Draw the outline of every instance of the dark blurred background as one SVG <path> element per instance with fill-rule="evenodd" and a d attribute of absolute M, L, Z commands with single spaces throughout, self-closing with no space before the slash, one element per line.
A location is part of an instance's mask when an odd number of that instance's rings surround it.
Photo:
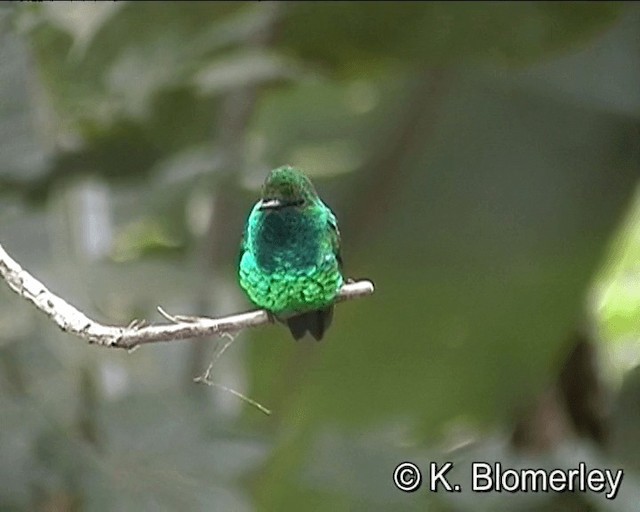
<path fill-rule="evenodd" d="M 636 511 L 640 500 L 640 157 L 640 6 L 635 3 L 464 3 L 83 2 L 0 5 L 0 243 L 19 262 L 55 292 L 100 322 L 125 325 L 135 318 L 158 322 L 157 304 L 174 313 L 215 316 L 249 309 L 235 278 L 242 225 L 269 169 L 288 163 L 304 169 L 339 218 L 347 276 L 374 280 L 375 295 L 337 306 L 334 323 L 323 343 L 294 342 L 282 325 L 244 331 L 214 367 L 212 380 L 241 392 L 273 410 L 271 417 L 224 391 L 192 382 L 209 366 L 220 339 L 149 345 L 130 353 L 93 347 L 64 333 L 6 287 L 0 287 L 0 509 L 4 511 L 490 511 Z M 580 460 L 594 467 L 625 468 L 622 490 L 614 502 L 594 494 L 480 494 L 402 493 L 392 485 L 393 468 L 402 461 L 455 461 L 451 479 L 468 482 L 470 461 L 501 461 L 509 467 L 575 467 Z"/>

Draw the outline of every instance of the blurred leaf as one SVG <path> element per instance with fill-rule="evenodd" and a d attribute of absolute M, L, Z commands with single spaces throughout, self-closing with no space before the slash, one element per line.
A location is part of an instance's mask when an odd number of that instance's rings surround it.
<path fill-rule="evenodd" d="M 54 9 L 44 6 L 26 6 L 21 12 L 21 26 L 31 39 L 41 74 L 55 112 L 54 137 L 58 147 L 57 159 L 36 183 L 23 178 L 13 185 L 32 199 L 40 200 L 48 194 L 54 184 L 77 174 L 98 173 L 104 178 L 146 178 L 155 164 L 169 154 L 210 140 L 214 121 L 214 99 L 195 95 L 194 74 L 208 95 L 216 90 L 222 92 L 256 79 L 275 78 L 290 73 L 277 57 L 246 53 L 242 60 L 214 57 L 217 53 L 235 44 L 246 42 L 277 14 L 267 5 L 243 6 L 229 2 L 205 6 L 197 2 L 187 2 L 178 6 L 161 3 L 149 10 L 148 6 L 123 3 L 116 7 L 63 5 Z M 225 85 L 222 90 L 212 85 L 222 75 Z M 216 71 L 217 61 L 224 61 L 222 73 Z M 230 79 L 232 69 L 237 75 Z"/>
<path fill-rule="evenodd" d="M 636 197 L 628 215 L 615 237 L 608 254 L 607 262 L 597 278 L 594 288 L 593 299 L 601 336 L 607 341 L 620 343 L 633 339 L 636 345 L 636 350 L 640 350 L 640 195 L 636 192 Z M 612 353 L 617 355 L 615 363 L 622 372 L 636 365 L 638 361 L 628 356 L 626 349 L 622 346 L 623 352 L 617 352 L 616 347 L 611 347 Z"/>
<path fill-rule="evenodd" d="M 429 136 L 430 119 L 421 121 L 402 162 L 392 161 L 373 201 L 361 206 L 361 252 L 354 254 L 349 241 L 354 234 L 342 229 L 347 273 L 373 279 L 378 289 L 372 298 L 337 306 L 333 327 L 324 345 L 295 349 L 286 346 L 287 334 L 277 329 L 253 334 L 269 340 L 252 345 L 255 390 L 270 389 L 283 421 L 297 432 L 296 440 L 275 455 L 260 498 L 276 509 L 281 498 L 291 509 L 302 501 L 288 501 L 288 487 L 299 478 L 296 468 L 305 458 L 298 450 L 328 422 L 356 431 L 374 422 L 399 416 L 413 419 L 415 437 L 426 445 L 442 437 L 451 423 L 462 421 L 481 433 L 510 418 L 515 409 L 545 385 L 558 361 L 565 339 L 583 315 L 584 297 L 614 229 L 629 201 L 639 173 L 637 144 L 632 143 L 634 131 L 627 119 L 511 89 L 488 85 L 462 74 L 442 107 L 435 134 Z M 339 223 L 353 213 L 360 190 L 346 197 Z M 372 186 L 363 178 L 361 186 Z"/>
<path fill-rule="evenodd" d="M 139 258 L 145 255 L 151 255 L 155 253 L 164 253 L 181 247 L 180 241 L 172 237 L 162 225 L 150 219 L 144 219 L 139 221 L 130 223 L 121 230 L 114 244 L 113 255 L 114 260 L 119 262 Z"/>
<path fill-rule="evenodd" d="M 74 38 L 74 44 L 70 51 L 70 57 L 76 59 L 82 58 L 87 48 L 91 43 L 96 34 L 127 2 L 123 1 L 98 4 L 80 3 L 51 4 L 43 4 L 43 17 L 49 21 L 52 25 L 69 33 Z"/>
<path fill-rule="evenodd" d="M 192 76 L 215 52 L 245 41 L 271 19 L 272 10 L 262 5 L 250 6 L 228 2 L 206 5 L 199 2 L 184 2 L 179 5 L 170 3 L 144 4 L 128 3 L 111 10 L 95 5 L 79 8 L 68 5 L 54 9 L 33 9 L 27 13 L 40 20 L 30 32 L 44 73 L 44 79 L 51 89 L 59 115 L 73 123 L 74 119 L 90 119 L 103 122 L 123 115 L 139 118 L 149 115 L 155 96 L 164 90 L 178 88 L 189 84 Z M 48 22 L 52 19 L 57 22 L 63 20 L 61 31 Z M 84 19 L 88 17 L 100 21 L 86 26 Z M 79 44 L 87 49 L 81 53 L 74 51 Z M 85 35 L 98 28 L 97 32 Z"/>
<path fill-rule="evenodd" d="M 507 82 L 514 82 L 525 89 L 553 97 L 561 98 L 586 108 L 599 108 L 604 111 L 636 119 L 640 118 L 640 88 L 636 86 L 640 81 L 640 46 L 637 41 L 637 28 L 640 23 L 640 11 L 636 5 L 624 4 L 628 16 L 621 17 L 620 22 L 615 24 L 613 28 L 585 47 L 583 51 L 566 54 L 556 59 L 544 61 L 513 75 Z M 599 69 L 594 74 L 593 69 Z"/>
<path fill-rule="evenodd" d="M 173 156 L 175 152 L 199 147 L 210 139 L 217 102 L 212 98 L 197 99 L 190 91 L 183 89 L 165 90 L 153 100 L 153 114 L 142 122 L 129 118 L 121 118 L 107 125 L 86 120 L 81 123 L 84 139 L 77 147 L 58 151 L 47 173 L 34 180 L 20 180 L 22 193 L 30 199 L 41 200 L 54 190 L 53 185 L 83 175 L 99 174 L 103 179 L 120 182 L 127 181 L 141 181 L 148 178 L 164 160 Z M 213 170 L 213 160 L 209 170 Z"/>
<path fill-rule="evenodd" d="M 262 51 L 251 50 L 225 57 L 212 62 L 197 73 L 194 79 L 199 94 L 217 94 L 229 91 L 242 86 L 249 86 L 277 82 L 287 81 L 302 77 L 303 73 L 299 67 L 275 54 Z"/>
<path fill-rule="evenodd" d="M 383 63 L 399 65 L 416 64 L 438 65 L 474 61 L 487 61 L 501 64 L 514 65 L 529 63 L 565 49 L 576 42 L 588 39 L 610 25 L 616 17 L 621 5 L 600 2 L 587 4 L 543 2 L 511 3 L 460 3 L 438 2 L 421 3 L 339 2 L 301 2 L 292 6 L 282 38 L 282 46 L 299 57 L 316 61 L 347 74 L 360 74 L 366 68 L 380 68 Z"/>

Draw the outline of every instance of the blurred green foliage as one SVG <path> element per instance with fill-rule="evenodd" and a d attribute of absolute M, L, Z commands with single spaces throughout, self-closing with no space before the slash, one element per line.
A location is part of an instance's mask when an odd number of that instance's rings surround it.
<path fill-rule="evenodd" d="M 215 342 L 157 345 L 127 355 L 88 347 L 64 335 L 6 290 L 0 293 L 0 510 L 458 510 L 635 510 L 639 495 L 638 466 L 637 364 L 640 360 L 640 227 L 638 203 L 640 94 L 639 11 L 636 4 L 562 2 L 295 2 L 116 2 L 96 3 L 5 4 L 0 7 L 0 242 L 23 266 L 88 315 L 108 323 L 126 324 L 135 317 L 156 321 L 155 305 L 184 314 L 225 314 L 246 307 L 235 283 L 235 258 L 244 219 L 268 169 L 288 162 L 307 170 L 340 220 L 347 275 L 372 279 L 378 288 L 372 297 L 339 305 L 325 344 L 293 343 L 278 325 L 244 334 L 216 365 L 215 380 L 244 391 L 276 412 L 268 418 L 227 394 L 193 384 L 199 368 L 206 367 Z M 553 382 L 577 328 L 586 328 L 607 358 L 613 440 L 606 451 L 568 435 L 549 450 L 524 457 L 507 446 L 516 416 Z M 625 487 L 614 504 L 592 495 L 566 499 L 551 495 L 404 495 L 392 486 L 392 468 L 403 459 L 422 464 L 447 458 L 463 467 L 471 460 L 500 460 L 517 465 L 625 464 Z"/>

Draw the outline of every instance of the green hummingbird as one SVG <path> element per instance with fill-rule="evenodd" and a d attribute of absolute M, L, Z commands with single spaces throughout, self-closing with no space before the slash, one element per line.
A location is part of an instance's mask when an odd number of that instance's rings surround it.
<path fill-rule="evenodd" d="M 242 240 L 239 267 L 239 282 L 251 301 L 258 306 L 267 310 L 279 320 L 287 323 L 289 329 L 295 340 L 302 338 L 308 331 L 317 341 L 322 338 L 332 319 L 334 301 L 343 284 L 340 236 L 335 215 L 320 198 L 310 180 L 299 170 L 290 166 L 283 166 L 270 171 L 262 187 L 261 199 L 253 206 L 246 223 Z"/>

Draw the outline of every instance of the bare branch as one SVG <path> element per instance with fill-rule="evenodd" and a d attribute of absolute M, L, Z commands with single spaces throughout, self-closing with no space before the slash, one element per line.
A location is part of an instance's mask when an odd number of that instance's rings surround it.
<path fill-rule="evenodd" d="M 142 326 L 141 322 L 133 322 L 127 327 L 104 325 L 91 319 L 61 298 L 51 292 L 39 281 L 22 268 L 16 261 L 12 259 L 0 244 L 0 274 L 12 290 L 30 302 L 38 309 L 43 312 L 64 331 L 77 336 L 93 344 L 115 348 L 131 349 L 143 344 L 231 334 L 249 327 L 256 327 L 271 323 L 270 315 L 264 310 L 255 310 L 219 318 L 198 317 L 188 317 L 188 321 L 181 321 L 179 316 L 171 316 L 173 323 Z M 349 282 L 342 287 L 337 300 L 342 301 L 358 298 L 372 294 L 375 286 L 369 281 L 363 280 L 356 282 Z"/>

